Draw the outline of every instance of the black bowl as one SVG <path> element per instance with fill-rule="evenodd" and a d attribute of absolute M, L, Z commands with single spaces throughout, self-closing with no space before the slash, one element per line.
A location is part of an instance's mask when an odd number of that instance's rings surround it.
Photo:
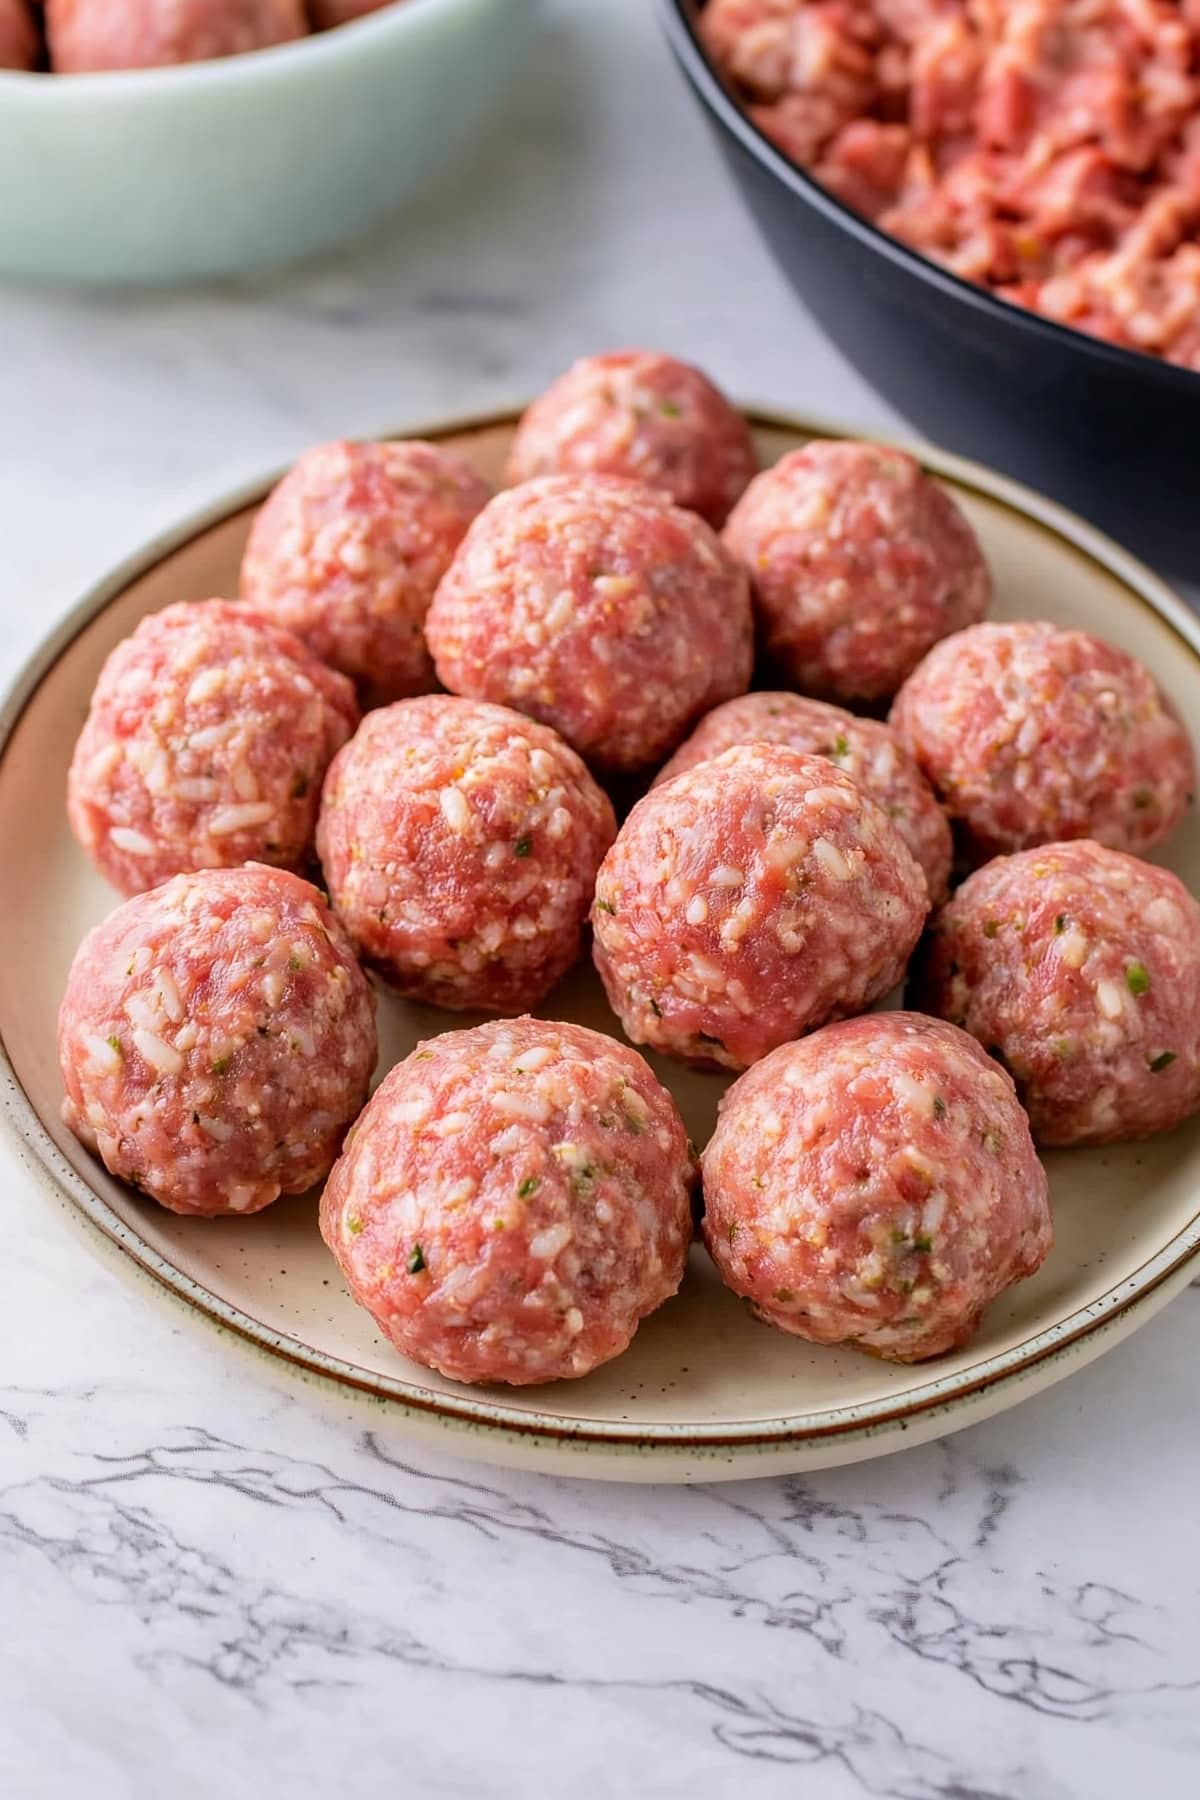
<path fill-rule="evenodd" d="M 931 439 L 1020 478 L 1060 500 L 1185 581 L 1200 582 L 1200 375 L 1097 340 L 1034 315 L 952 275 L 865 221 L 810 178 L 754 126 L 709 61 L 696 33 L 699 0 L 660 0 L 671 48 L 704 108 L 763 235 L 821 328 L 887 400 Z"/>

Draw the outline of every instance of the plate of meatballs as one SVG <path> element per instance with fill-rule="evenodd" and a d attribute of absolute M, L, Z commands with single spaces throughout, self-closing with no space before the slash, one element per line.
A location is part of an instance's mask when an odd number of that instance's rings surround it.
<path fill-rule="evenodd" d="M 949 1431 L 1014 1403 L 1118 1342 L 1190 1279 L 1200 1238 L 1200 851 L 1188 719 L 1200 708 L 1200 633 L 1187 609 L 1131 557 L 1038 496 L 962 461 L 733 406 L 703 373 L 664 353 L 584 357 L 520 415 L 454 422 L 385 442 L 330 443 L 143 552 L 85 598 L 21 677 L 0 718 L 0 831 L 10 847 L 0 1008 L 8 1114 L 29 1165 L 119 1265 L 329 1391 L 388 1407 L 405 1429 L 492 1460 L 640 1481 L 733 1477 L 854 1461 Z"/>

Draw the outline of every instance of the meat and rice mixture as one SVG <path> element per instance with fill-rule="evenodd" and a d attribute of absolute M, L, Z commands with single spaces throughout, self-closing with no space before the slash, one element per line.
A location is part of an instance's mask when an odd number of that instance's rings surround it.
<path fill-rule="evenodd" d="M 753 633 L 747 578 L 707 523 L 643 482 L 611 476 L 550 475 L 534 478 L 497 495 L 471 525 L 434 597 L 425 628 L 440 680 L 453 692 L 508 704 L 552 726 L 595 766 L 625 772 L 664 760 L 704 710 L 748 688 L 753 660 Z"/>
<path fill-rule="evenodd" d="M 853 704 L 889 698 L 935 642 L 983 618 L 991 599 L 991 577 L 973 528 L 953 497 L 908 454 L 888 446 L 843 440 L 809 442 L 754 478 L 731 514 L 722 539 L 748 572 L 761 636 L 768 655 L 800 690 Z"/>
<path fill-rule="evenodd" d="M 706 1243 L 726 1283 L 765 1321 L 817 1344 L 850 1343 L 893 1361 L 913 1362 L 962 1345 L 974 1334 L 983 1308 L 1011 1282 L 1034 1273 L 1052 1248 L 1047 1182 L 1010 1078 L 960 1029 L 913 1013 L 891 1012 L 838 1023 L 774 1052 L 735 1083 L 722 1103 L 717 1129 L 702 1159 Z"/>
<path fill-rule="evenodd" d="M 373 712 L 334 762 L 325 785 L 317 841 L 330 894 L 360 953 L 405 995 L 442 1006 L 514 1013 L 536 1004 L 577 958 L 597 868 L 615 835 L 613 808 L 576 753 L 551 729 L 503 707 L 442 695 L 415 699 Z"/>
<path fill-rule="evenodd" d="M 68 777 L 68 815 L 77 839 L 106 878 L 124 893 L 140 892 L 182 871 L 256 861 L 297 868 L 311 848 L 322 782 L 330 760 L 357 725 L 358 711 L 351 683 L 319 661 L 298 638 L 234 603 L 215 601 L 177 603 L 147 618 L 109 656 L 100 674 Z"/>
<path fill-rule="evenodd" d="M 525 1384 L 581 1376 L 626 1349 L 641 1319 L 677 1292 L 692 1235 L 693 1157 L 675 1104 L 640 1055 L 609 1037 L 575 1025 L 523 1018 L 442 1035 L 424 1044 L 389 1074 L 360 1120 L 324 1191 L 320 1227 L 355 1297 L 402 1353 L 459 1381 Z"/>
<path fill-rule="evenodd" d="M 748 101 L 750 116 L 781 148 L 839 197 L 902 241 L 1005 298 L 1101 338 L 1200 371 L 1200 7 L 1195 0 L 709 0 L 700 27 L 713 58 Z"/>
<path fill-rule="evenodd" d="M 952 857 L 950 826 L 930 787 L 910 755 L 885 724 L 791 692 L 754 692 L 730 701 L 708 713 L 659 774 L 655 786 L 739 744 L 768 743 L 826 757 L 861 786 L 884 810 L 924 871 L 932 905 L 941 904 L 948 887 Z"/>
<path fill-rule="evenodd" d="M 314 887 L 290 873 L 251 863 L 243 868 L 186 874 L 125 902 L 85 938 L 74 959 L 60 1011 L 57 1045 L 66 1092 L 64 1121 L 111 1171 L 177 1213 L 206 1216 L 257 1212 L 284 1193 L 301 1193 L 326 1176 L 347 1127 L 364 1104 L 376 1056 L 375 1001 L 344 932 Z"/>
<path fill-rule="evenodd" d="M 0 0 L 0 69 L 27 71 L 36 68 L 40 49 L 37 30 L 27 0 Z"/>
<path fill-rule="evenodd" d="M 929 910 L 925 876 L 891 821 L 867 793 L 826 759 L 771 744 L 737 746 L 657 786 L 634 807 L 599 871 L 592 914 L 596 963 L 611 1004 L 630 1037 L 698 1065 L 743 1069 L 781 1043 L 834 1017 L 862 1010 L 897 984 Z"/>
<path fill-rule="evenodd" d="M 719 527 L 759 466 L 747 421 L 699 369 L 659 352 L 632 350 L 581 358 L 532 403 L 520 421 L 509 457 L 508 478 L 513 484 L 544 473 L 609 474 L 643 480 Z"/>
<path fill-rule="evenodd" d="M 914 985 L 914 999 L 962 1026 L 1005 1061 L 1041 1143 L 1057 1145 L 1097 1143 L 1140 1137 L 1171 1127 L 1200 1109 L 1200 906 L 1171 872 L 1085 839 L 995 859 L 965 881 L 935 921 L 921 978 Z"/>
<path fill-rule="evenodd" d="M 1146 853 L 1178 826 L 1195 787 L 1194 754 L 1188 731 L 1146 667 L 1124 651 L 1090 634 L 1042 622 L 982 623 L 938 644 L 899 691 L 889 723 L 942 798 L 973 860 L 1059 839 L 1090 837 L 1131 852 Z"/>
<path fill-rule="evenodd" d="M 356 443 L 339 441 L 308 450 L 271 493 L 256 517 L 241 566 L 241 594 L 254 608 L 303 639 L 315 654 L 356 681 L 364 704 L 381 704 L 431 690 L 436 684 L 422 628 L 433 594 L 471 520 L 487 502 L 491 490 L 462 456 L 440 445 L 410 440 Z"/>

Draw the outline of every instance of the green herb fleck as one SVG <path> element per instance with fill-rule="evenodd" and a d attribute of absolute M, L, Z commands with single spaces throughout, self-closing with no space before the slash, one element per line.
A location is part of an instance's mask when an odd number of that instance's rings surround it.
<path fill-rule="evenodd" d="M 842 758 L 849 754 L 850 748 L 849 740 L 844 733 L 839 733 L 835 738 L 829 755 L 835 758 Z"/>
<path fill-rule="evenodd" d="M 1054 929 L 1055 935 L 1061 935 L 1065 932 L 1067 924 L 1067 915 L 1061 913 L 1055 917 L 1054 924 Z"/>
<path fill-rule="evenodd" d="M 984 1128 L 982 1135 L 982 1142 L 984 1147 L 994 1154 L 998 1154 L 1003 1148 L 1004 1139 L 1001 1133 L 993 1127 Z"/>
<path fill-rule="evenodd" d="M 794 1291 L 786 1287 L 781 1287 L 773 1291 L 773 1298 L 779 1302 L 786 1303 L 793 1301 L 795 1297 Z"/>
<path fill-rule="evenodd" d="M 292 972 L 299 972 L 303 970 L 304 964 L 300 957 L 293 953 L 289 957 L 289 970 Z"/>
<path fill-rule="evenodd" d="M 363 1222 L 361 1218 L 352 1216 L 347 1219 L 347 1229 L 351 1236 L 358 1236 L 363 1230 Z"/>
<path fill-rule="evenodd" d="M 928 1254 L 933 1249 L 933 1241 L 930 1236 L 922 1234 L 913 1238 L 913 1250 L 919 1254 Z"/>
<path fill-rule="evenodd" d="M 1149 975 L 1143 964 L 1139 962 L 1133 962 L 1127 967 L 1125 972 L 1126 982 L 1129 992 L 1135 997 L 1140 996 L 1149 991 L 1151 984 Z"/>
<path fill-rule="evenodd" d="M 405 1265 L 408 1273 L 416 1275 L 427 1268 L 422 1246 L 418 1243 L 413 1246 Z"/>
<path fill-rule="evenodd" d="M 606 900 L 597 897 L 595 901 L 596 910 L 610 915 L 615 916 L 616 910 L 614 906 Z"/>
<path fill-rule="evenodd" d="M 739 1226 L 737 1220 L 731 1220 L 728 1225 L 726 1231 L 727 1241 L 731 1246 L 735 1241 L 739 1232 Z"/>
<path fill-rule="evenodd" d="M 426 1050 L 419 1050 L 413 1054 L 411 1060 L 416 1061 L 421 1061 L 432 1060 L 433 1056 L 433 1052 Z"/>
<path fill-rule="evenodd" d="M 635 1115 L 627 1113 L 625 1117 L 626 1126 L 629 1133 L 635 1136 L 642 1135 L 646 1128 L 646 1121 Z"/>
<path fill-rule="evenodd" d="M 310 777 L 302 771 L 297 771 L 293 778 L 290 789 L 291 799 L 301 799 L 307 796 L 310 786 Z"/>
<path fill-rule="evenodd" d="M 109 1047 L 118 1055 L 122 1054 L 122 1048 L 120 1038 L 115 1034 L 110 1034 L 106 1040 Z"/>
<path fill-rule="evenodd" d="M 671 418 L 679 418 L 681 414 L 681 409 L 674 401 L 664 396 L 659 402 L 659 410 L 662 415 Z"/>
<path fill-rule="evenodd" d="M 1165 1071 L 1176 1059 L 1176 1053 L 1169 1051 L 1165 1051 L 1148 1060 L 1148 1065 L 1150 1072 L 1155 1074 Z"/>
<path fill-rule="evenodd" d="M 944 1099 L 939 1095 L 935 1095 L 933 1099 L 933 1110 L 935 1118 L 941 1118 L 945 1116 L 947 1112 L 947 1105 Z"/>
<path fill-rule="evenodd" d="M 517 1189 L 517 1196 L 521 1199 L 526 1199 L 533 1195 L 541 1185 L 540 1178 L 531 1176 L 522 1180 Z"/>
<path fill-rule="evenodd" d="M 211 1066 L 213 1073 L 218 1076 L 222 1076 L 226 1074 L 231 1066 L 231 1058 L 227 1056 L 223 1056 L 215 1059 Z"/>
<path fill-rule="evenodd" d="M 993 939 L 998 935 L 1001 928 L 999 921 L 994 919 L 986 919 L 983 925 L 983 935 L 989 939 Z"/>
<path fill-rule="evenodd" d="M 519 858 L 526 858 L 531 854 L 532 846 L 532 839 L 527 835 L 518 839 L 514 846 L 514 854 Z"/>

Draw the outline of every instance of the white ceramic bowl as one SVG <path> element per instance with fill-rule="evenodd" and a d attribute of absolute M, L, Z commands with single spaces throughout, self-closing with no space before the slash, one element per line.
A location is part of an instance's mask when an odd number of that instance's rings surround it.
<path fill-rule="evenodd" d="M 894 1451 L 978 1421 L 1040 1390 L 1121 1341 L 1194 1276 L 1200 1257 L 1200 1119 L 1147 1142 L 1047 1154 L 1058 1241 L 1042 1269 L 995 1300 L 969 1346 L 911 1367 L 808 1344 L 754 1322 L 697 1246 L 681 1292 L 642 1325 L 629 1352 L 582 1379 L 539 1388 L 467 1388 L 403 1359 L 349 1297 L 317 1229 L 315 1194 L 279 1200 L 263 1214 L 211 1220 L 174 1216 L 112 1179 L 63 1125 L 54 1021 L 77 942 L 116 902 L 70 835 L 63 800 L 71 749 L 104 656 L 148 613 L 181 598 L 232 592 L 252 517 L 270 483 L 264 482 L 182 526 L 99 585 L 50 637 L 0 705 L 0 841 L 6 852 L 0 911 L 0 1121 L 13 1124 L 26 1165 L 120 1267 L 299 1376 L 358 1408 L 370 1424 L 498 1462 L 570 1474 L 661 1481 L 720 1479 L 818 1468 Z M 996 581 L 996 617 L 1040 617 L 1096 632 L 1142 657 L 1187 718 L 1200 717 L 1200 624 L 1151 574 L 1098 534 L 1036 495 L 960 459 L 921 449 L 924 464 L 951 488 L 979 533 Z M 441 1013 L 380 991 L 381 1075 L 426 1036 L 476 1022 L 480 1015 Z M 707 1142 L 728 1077 L 649 1057 L 661 1079 L 670 1084 L 695 1143 Z M 511 444 L 516 416 L 422 427 L 498 482 Z M 617 1035 L 619 1030 L 586 958 L 536 1010 Z M 762 413 L 752 420 L 764 463 L 830 428 Z M 1200 819 L 1194 810 L 1159 858 L 1200 893 Z"/>
<path fill-rule="evenodd" d="M 299 259 L 358 235 L 413 193 L 495 108 L 528 40 L 535 0 L 408 0 L 333 31 L 247 55 L 165 69 L 68 76 L 0 72 L 0 274 L 72 282 L 166 282 L 247 272 Z"/>

